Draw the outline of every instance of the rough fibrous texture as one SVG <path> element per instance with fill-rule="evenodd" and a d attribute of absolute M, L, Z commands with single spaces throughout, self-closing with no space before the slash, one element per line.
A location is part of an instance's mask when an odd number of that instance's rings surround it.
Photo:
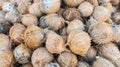
<path fill-rule="evenodd" d="M 63 38 L 59 35 L 56 33 L 52 31 L 48 31 L 47 33 L 46 46 L 47 50 L 51 53 L 60 53 L 64 51 L 65 49 L 65 42 Z"/>
<path fill-rule="evenodd" d="M 84 56 L 90 47 L 91 43 L 91 38 L 90 37 L 86 32 L 78 30 L 75 30 L 71 32 L 68 36 L 68 41 L 67 42 L 69 47 L 72 52 L 79 55 Z"/>
<path fill-rule="evenodd" d="M 60 8 L 61 3 L 60 0 L 40 0 L 39 4 L 40 2 L 40 10 L 44 13 L 46 14 L 53 13 L 57 12 Z"/>
<path fill-rule="evenodd" d="M 23 41 L 23 36 L 24 32 L 26 29 L 27 28 L 23 25 L 19 23 L 17 23 L 13 25 L 10 29 L 9 34 L 11 38 L 13 41 L 13 42 L 18 43 L 24 42 Z"/>
<path fill-rule="evenodd" d="M 44 67 L 46 63 L 50 63 L 53 59 L 53 55 L 48 52 L 46 48 L 41 47 L 41 48 L 36 49 L 33 53 L 31 59 L 32 57 L 32 63 L 34 67 Z"/>
<path fill-rule="evenodd" d="M 88 2 L 82 2 L 79 6 L 78 8 L 82 16 L 83 17 L 87 17 L 91 15 L 93 11 L 93 7 L 94 8 L 92 4 Z"/>
<path fill-rule="evenodd" d="M 61 66 L 62 67 L 76 67 L 78 62 L 77 57 L 73 54 L 70 52 L 62 52 L 59 56 L 57 60 L 58 60 L 58 61 Z"/>

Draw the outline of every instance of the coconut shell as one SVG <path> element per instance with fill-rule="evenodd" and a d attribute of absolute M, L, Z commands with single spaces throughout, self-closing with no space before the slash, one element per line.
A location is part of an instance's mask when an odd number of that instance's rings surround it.
<path fill-rule="evenodd" d="M 39 17 L 43 14 L 42 13 L 40 9 L 39 3 L 33 3 L 29 8 L 29 13 L 34 15 L 38 17 Z"/>
<path fill-rule="evenodd" d="M 57 12 L 60 8 L 61 2 L 60 0 L 40 0 L 39 4 L 40 2 L 40 9 L 43 13 L 48 14 Z"/>
<path fill-rule="evenodd" d="M 13 53 L 17 62 L 21 64 L 24 64 L 30 62 L 30 60 L 29 60 L 31 57 L 31 52 L 29 48 L 27 48 L 24 44 L 20 44 L 14 49 Z"/>
<path fill-rule="evenodd" d="M 48 64 L 47 64 L 43 67 L 59 67 L 61 66 L 57 63 L 50 63 Z"/>
<path fill-rule="evenodd" d="M 65 4 L 67 4 L 69 6 L 73 7 L 77 6 L 82 2 L 85 0 L 64 0 Z"/>
<path fill-rule="evenodd" d="M 39 46 L 40 46 L 43 41 L 44 37 L 44 32 L 43 34 L 42 29 L 34 25 L 30 25 L 32 26 L 28 26 L 24 33 L 24 39 L 25 45 L 31 48 L 35 48 Z"/>
<path fill-rule="evenodd" d="M 63 38 L 59 35 L 56 33 L 52 31 L 48 31 L 47 33 L 46 46 L 47 50 L 51 53 L 60 53 L 64 51 L 65 49 L 65 42 Z"/>
<path fill-rule="evenodd" d="M 64 23 L 65 20 L 59 15 L 54 13 L 53 14 L 49 14 L 40 18 L 39 26 L 43 28 L 47 28 L 47 27 L 52 30 L 57 30 L 63 27 Z"/>
<path fill-rule="evenodd" d="M 112 15 L 112 19 L 115 23 L 116 24 L 120 24 L 120 12 L 116 12 Z"/>
<path fill-rule="evenodd" d="M 21 20 L 23 25 L 24 24 L 26 26 L 33 25 L 37 25 L 38 24 L 38 20 L 36 16 L 31 14 L 27 14 L 23 15 L 23 16 Z"/>
<path fill-rule="evenodd" d="M 69 47 L 72 52 L 78 55 L 83 56 L 84 56 L 90 47 L 91 43 L 91 39 L 89 35 L 87 35 L 89 34 L 83 31 L 77 30 L 75 30 L 71 32 L 68 36 L 68 41 L 67 42 Z"/>
<path fill-rule="evenodd" d="M 105 44 L 100 46 L 99 49 L 99 54 L 104 57 L 113 62 L 119 58 L 120 58 L 120 54 L 119 50 L 116 45 L 117 44 L 111 43 L 107 44 Z"/>
<path fill-rule="evenodd" d="M 13 53 L 9 50 L 3 50 L 1 51 L 0 52 L 0 66 L 3 67 L 12 67 L 14 62 L 14 60 Z"/>
<path fill-rule="evenodd" d="M 26 29 L 27 28 L 23 25 L 19 23 L 17 23 L 13 25 L 10 29 L 9 34 L 13 42 L 18 43 L 19 43 L 23 42 L 23 36 L 24 32 Z"/>
<path fill-rule="evenodd" d="M 85 30 L 84 26 L 85 26 L 82 21 L 78 20 L 74 20 L 70 22 L 67 27 L 67 33 L 69 33 L 73 31 L 74 30 Z"/>
<path fill-rule="evenodd" d="M 98 0 L 88 0 L 88 2 L 89 2 L 94 6 L 98 6 Z"/>
<path fill-rule="evenodd" d="M 106 21 L 109 17 L 109 13 L 108 9 L 102 6 L 96 6 L 94 10 L 92 15 L 94 19 L 100 22 Z"/>
<path fill-rule="evenodd" d="M 79 6 L 78 8 L 82 16 L 82 17 L 86 17 L 90 16 L 93 12 L 93 10 L 94 6 L 90 3 L 86 1 L 84 2 L 82 2 Z"/>
<path fill-rule="evenodd" d="M 82 20 L 81 15 L 78 9 L 74 8 L 68 8 L 63 11 L 63 16 L 66 20 L 71 21 L 75 19 L 77 19 Z"/>
<path fill-rule="evenodd" d="M 96 23 L 91 26 L 90 25 L 89 31 L 90 35 L 92 38 L 93 42 L 97 43 L 98 44 L 105 44 L 109 43 L 114 40 L 114 32 L 111 24 L 110 24 L 103 22 L 99 23 L 101 22 L 98 22 Z"/>
<path fill-rule="evenodd" d="M 37 49 L 33 52 L 31 59 L 32 57 L 32 63 L 34 67 L 44 67 L 45 65 L 45 64 L 49 63 L 54 59 L 52 54 L 49 53 L 46 48 L 42 47 L 41 47 Z"/>
<path fill-rule="evenodd" d="M 76 67 L 77 65 L 77 63 L 78 61 L 76 56 L 70 52 L 62 52 L 59 56 L 57 60 L 58 60 L 58 62 L 61 66 L 62 67 Z M 68 58 L 69 58 L 69 59 L 68 60 Z"/>
<path fill-rule="evenodd" d="M 78 65 L 76 66 L 79 67 L 91 67 L 88 63 L 79 61 Z"/>
<path fill-rule="evenodd" d="M 30 63 L 29 63 L 22 65 L 22 67 L 32 67 L 34 66 Z"/>

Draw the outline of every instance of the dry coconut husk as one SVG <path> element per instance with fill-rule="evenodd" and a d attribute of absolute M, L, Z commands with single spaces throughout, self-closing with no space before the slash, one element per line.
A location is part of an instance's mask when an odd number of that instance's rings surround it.
<path fill-rule="evenodd" d="M 85 0 L 64 0 L 65 4 L 72 7 L 78 6 L 80 3 L 84 1 Z"/>
<path fill-rule="evenodd" d="M 61 67 L 76 67 L 78 62 L 76 55 L 75 55 L 70 52 L 62 52 L 59 56 L 57 60 L 58 60 L 58 64 L 59 63 Z"/>
<path fill-rule="evenodd" d="M 57 63 L 48 63 L 50 64 L 45 64 L 45 66 L 43 67 L 59 67 L 61 66 Z"/>
<path fill-rule="evenodd" d="M 63 14 L 62 14 L 65 19 L 69 21 L 71 21 L 75 19 L 77 19 L 82 20 L 81 15 L 78 9 L 74 8 L 68 8 L 64 10 L 63 9 Z"/>
<path fill-rule="evenodd" d="M 83 31 L 77 30 L 72 31 L 68 36 L 68 37 L 67 41 L 68 39 L 67 43 L 71 51 L 76 54 L 82 56 L 84 56 L 90 47 L 91 43 L 91 39 L 89 35 L 87 35 L 89 34 Z"/>
<path fill-rule="evenodd" d="M 40 5 L 40 9 L 43 13 L 48 14 L 57 12 L 60 8 L 61 2 L 61 0 L 41 0 L 39 1 Z"/>
<path fill-rule="evenodd" d="M 94 6 L 98 6 L 99 4 L 98 5 L 98 0 L 86 0 L 89 2 Z"/>
<path fill-rule="evenodd" d="M 29 63 L 22 65 L 22 67 L 32 67 L 34 66 L 30 63 Z"/>
<path fill-rule="evenodd" d="M 82 17 L 86 17 L 90 16 L 93 12 L 93 10 L 94 6 L 90 3 L 86 1 L 84 2 L 82 2 L 79 6 L 78 8 L 82 16 Z"/>
<path fill-rule="evenodd" d="M 40 9 L 39 3 L 33 3 L 29 8 L 29 13 L 34 15 L 38 17 L 39 17 L 43 14 L 42 13 Z"/>
<path fill-rule="evenodd" d="M 43 41 L 44 37 L 44 33 L 43 33 L 42 29 L 37 26 L 33 25 L 29 26 L 28 26 L 24 33 L 24 39 L 25 45 L 31 48 L 35 48 L 39 46 L 40 46 Z"/>
<path fill-rule="evenodd" d="M 84 26 L 85 28 L 85 26 L 81 20 L 74 20 L 70 22 L 67 27 L 67 33 L 69 33 L 73 31 L 74 30 L 85 30 Z"/>
<path fill-rule="evenodd" d="M 38 20 L 36 16 L 31 14 L 24 14 L 21 20 L 22 21 L 22 25 L 23 24 L 26 26 L 33 25 L 37 25 L 38 24 Z"/>
<path fill-rule="evenodd" d="M 47 37 L 46 41 L 45 44 L 46 42 L 46 47 L 49 52 L 52 53 L 60 53 L 64 51 L 65 49 L 65 41 L 64 40 L 61 36 L 56 33 L 52 31 L 49 31 L 46 33 Z"/>
<path fill-rule="evenodd" d="M 8 36 L 4 34 L 0 34 L 0 50 L 6 50 L 11 49 L 11 41 L 9 37 Z"/>
<path fill-rule="evenodd" d="M 91 67 L 88 63 L 79 61 L 77 67 Z"/>
<path fill-rule="evenodd" d="M 111 62 L 106 59 L 99 56 L 97 56 L 96 62 L 95 60 L 92 66 L 93 67 L 115 67 Z"/>
<path fill-rule="evenodd" d="M 120 24 L 120 12 L 115 12 L 114 14 L 113 12 L 112 19 L 116 24 Z"/>
<path fill-rule="evenodd" d="M 13 53 L 17 62 L 21 64 L 24 64 L 30 62 L 31 54 L 31 52 L 29 48 L 27 48 L 24 44 L 20 44 L 14 49 Z"/>
<path fill-rule="evenodd" d="M 0 53 L 0 66 L 3 67 L 12 67 L 14 62 L 14 60 L 13 53 L 9 50 L 1 50 Z"/>
<path fill-rule="evenodd" d="M 104 57 L 113 62 L 116 61 L 119 57 L 120 59 L 120 52 L 116 45 L 117 44 L 111 43 L 107 44 L 105 44 L 100 46 L 99 49 L 99 54 Z"/>
<path fill-rule="evenodd" d="M 106 21 L 109 17 L 109 13 L 108 9 L 102 6 L 96 6 L 94 10 L 92 15 L 94 19 L 100 22 L 102 22 Z"/>
<path fill-rule="evenodd" d="M 19 23 L 17 23 L 13 25 L 10 29 L 9 34 L 11 38 L 12 41 L 16 43 L 20 43 L 23 42 L 23 36 L 24 32 L 26 29 L 27 28 L 23 25 Z"/>
<path fill-rule="evenodd" d="M 93 42 L 97 43 L 98 44 L 104 44 L 109 43 L 114 40 L 114 32 L 111 24 L 110 24 L 103 22 L 98 22 L 94 23 L 94 24 L 90 26 L 89 31 L 90 35 L 92 38 Z"/>
<path fill-rule="evenodd" d="M 52 54 L 49 53 L 46 48 L 42 47 L 41 47 L 37 49 L 33 52 L 31 59 L 32 59 L 32 61 L 33 67 L 44 67 L 45 65 L 45 64 L 49 63 L 54 59 Z"/>
<path fill-rule="evenodd" d="M 63 17 L 55 13 L 51 14 L 49 14 L 40 18 L 39 26 L 43 28 L 47 28 L 47 27 L 52 30 L 57 30 L 63 27 L 64 23 L 65 20 L 62 18 Z"/>

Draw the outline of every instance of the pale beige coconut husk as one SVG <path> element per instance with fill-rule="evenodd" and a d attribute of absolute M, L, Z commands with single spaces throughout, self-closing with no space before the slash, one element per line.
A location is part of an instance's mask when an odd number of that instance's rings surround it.
<path fill-rule="evenodd" d="M 94 6 L 98 6 L 99 4 L 98 5 L 98 0 L 88 0 L 88 2 L 89 2 Z"/>
<path fill-rule="evenodd" d="M 65 20 L 59 15 L 55 13 L 51 14 L 49 14 L 40 18 L 40 21 L 39 26 L 44 28 L 48 28 L 47 27 L 51 29 L 52 30 L 57 30 L 61 28 L 62 28 L 65 23 L 64 22 Z"/>
<path fill-rule="evenodd" d="M 3 67 L 9 67 L 13 66 L 14 60 L 13 53 L 9 50 L 1 50 L 0 53 L 0 66 Z"/>
<path fill-rule="evenodd" d="M 106 59 L 99 56 L 97 56 L 96 62 L 95 60 L 92 66 L 93 67 L 115 67 L 111 62 Z"/>
<path fill-rule="evenodd" d="M 81 20 L 74 20 L 70 22 L 67 27 L 67 33 L 69 33 L 73 31 L 74 30 L 85 30 L 84 26 L 85 28 L 85 26 Z"/>
<path fill-rule="evenodd" d="M 33 53 L 31 58 L 33 66 L 36 67 L 44 67 L 46 63 L 49 63 L 54 59 L 52 54 L 49 53 L 46 48 L 42 47 L 41 47 L 37 49 L 33 52 Z"/>
<path fill-rule="evenodd" d="M 47 50 L 51 53 L 60 53 L 64 51 L 65 49 L 65 42 L 63 38 L 59 35 L 56 33 L 52 31 L 49 31 L 45 34 L 47 34 L 46 45 Z"/>
<path fill-rule="evenodd" d="M 24 32 L 26 29 L 27 28 L 23 25 L 19 23 L 14 24 L 10 29 L 9 34 L 9 36 L 10 36 L 12 41 L 16 43 L 20 43 L 23 42 L 23 36 Z"/>
<path fill-rule="evenodd" d="M 57 12 L 60 8 L 61 2 L 60 0 L 40 0 L 39 4 L 40 2 L 40 9 L 42 12 L 43 13 L 48 14 Z"/>
<path fill-rule="evenodd" d="M 21 64 L 29 63 L 31 61 L 29 60 L 31 57 L 31 50 L 28 48 L 23 44 L 19 44 L 14 50 L 13 53 L 17 62 Z"/>
<path fill-rule="evenodd" d="M 78 55 L 83 56 L 84 56 L 90 47 L 91 43 L 91 39 L 89 35 L 87 35 L 89 34 L 83 31 L 77 30 L 74 31 L 72 31 L 68 36 L 68 41 L 67 42 L 69 47 L 72 52 Z"/>
<path fill-rule="evenodd" d="M 93 12 L 94 6 L 90 3 L 86 1 L 84 2 L 82 2 L 79 6 L 78 8 L 82 16 L 82 17 L 86 17 L 90 16 Z"/>
<path fill-rule="evenodd" d="M 61 66 L 62 67 L 76 67 L 78 62 L 76 55 L 75 55 L 70 52 L 69 52 L 65 51 L 67 52 L 62 52 L 59 56 L 57 60 L 58 60 L 58 62 Z"/>
<path fill-rule="evenodd" d="M 39 2 L 35 3 L 33 3 L 29 8 L 29 13 L 34 15 L 38 17 L 39 17 L 43 14 L 42 13 L 40 9 Z"/>
<path fill-rule="evenodd" d="M 23 25 L 24 24 L 26 26 L 33 25 L 37 25 L 38 24 L 38 20 L 36 16 L 31 14 L 27 14 L 23 15 L 23 16 L 21 20 Z"/>
<path fill-rule="evenodd" d="M 85 0 L 64 0 L 65 4 L 67 4 L 69 6 L 73 7 L 77 6 L 82 2 Z"/>
<path fill-rule="evenodd" d="M 25 45 L 31 48 L 35 48 L 39 46 L 40 46 L 43 41 L 44 37 L 44 33 L 43 33 L 42 29 L 34 25 L 30 25 L 32 26 L 28 26 L 24 33 L 24 39 Z"/>
<path fill-rule="evenodd" d="M 106 21 L 109 17 L 109 13 L 108 9 L 102 6 L 96 6 L 94 10 L 92 15 L 94 19 L 100 22 L 102 22 Z"/>
<path fill-rule="evenodd" d="M 99 49 L 99 54 L 104 57 L 113 62 L 117 60 L 119 57 L 120 59 L 120 54 L 119 50 L 116 45 L 117 44 L 111 43 L 107 44 L 105 44 L 100 46 Z"/>
<path fill-rule="evenodd" d="M 63 16 L 66 20 L 71 21 L 75 19 L 77 19 L 82 20 L 81 15 L 78 9 L 74 8 L 68 8 L 64 10 L 62 16 L 63 14 Z"/>
<path fill-rule="evenodd" d="M 87 63 L 83 61 L 84 62 L 80 61 L 79 60 L 77 67 L 89 67 L 91 66 Z"/>
<path fill-rule="evenodd" d="M 111 43 L 109 42 L 114 41 L 114 32 L 111 24 L 110 24 L 103 22 L 98 22 L 94 23 L 94 24 L 90 26 L 89 31 L 90 35 L 92 38 L 93 42 L 97 43 L 98 44 L 102 44 Z"/>

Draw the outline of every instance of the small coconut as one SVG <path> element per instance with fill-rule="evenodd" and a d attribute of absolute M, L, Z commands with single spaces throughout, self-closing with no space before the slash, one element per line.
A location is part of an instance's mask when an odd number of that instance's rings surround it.
<path fill-rule="evenodd" d="M 62 67 L 76 67 L 78 62 L 76 55 L 75 55 L 70 52 L 62 52 L 59 56 L 57 60 L 58 60 L 58 62 L 61 66 Z"/>
<path fill-rule="evenodd" d="M 31 48 L 35 48 L 39 46 L 40 46 L 43 41 L 44 37 L 44 32 L 43 34 L 42 29 L 34 25 L 30 25 L 32 26 L 28 26 L 24 33 L 24 39 L 25 45 Z"/>
<path fill-rule="evenodd" d="M 33 25 L 37 25 L 38 24 L 38 20 L 36 16 L 31 14 L 27 14 L 23 15 L 23 16 L 21 20 L 23 25 L 24 24 L 26 26 Z"/>
<path fill-rule="evenodd" d="M 39 26 L 43 28 L 47 28 L 47 27 L 52 30 L 57 30 L 63 27 L 64 23 L 65 20 L 59 15 L 55 13 L 51 14 L 49 14 L 40 18 L 39 25 Z"/>
<path fill-rule="evenodd" d="M 69 6 L 73 7 L 77 6 L 82 2 L 85 0 L 64 0 L 65 4 L 67 4 Z"/>
<path fill-rule="evenodd" d="M 118 0 L 110 0 L 110 3 L 112 3 L 112 5 L 118 5 L 120 1 Z"/>
<path fill-rule="evenodd" d="M 31 52 L 29 48 L 27 48 L 24 44 L 20 44 L 14 49 L 13 53 L 17 62 L 21 64 L 24 64 L 30 62 L 31 54 Z"/>
<path fill-rule="evenodd" d="M 14 62 L 14 60 L 13 53 L 9 50 L 1 50 L 0 53 L 0 66 L 3 67 L 12 67 Z"/>
<path fill-rule="evenodd" d="M 74 8 L 68 8 L 63 11 L 63 16 L 66 20 L 71 21 L 75 19 L 79 19 L 82 20 L 81 15 L 78 9 Z"/>
<path fill-rule="evenodd" d="M 18 10 L 20 14 L 26 14 L 30 12 L 28 10 L 31 4 L 31 2 L 27 2 L 21 1 L 18 6 Z"/>
<path fill-rule="evenodd" d="M 52 31 L 49 31 L 46 33 L 47 37 L 46 42 L 46 46 L 47 50 L 51 53 L 60 53 L 64 51 L 65 49 L 65 42 L 63 38 L 59 35 L 56 33 Z"/>
<path fill-rule="evenodd" d="M 91 39 L 89 35 L 87 35 L 89 34 L 83 31 L 77 30 L 75 30 L 71 32 L 70 33 L 68 36 L 68 37 L 67 41 L 68 39 L 67 43 L 71 51 L 76 54 L 82 56 L 84 56 L 90 47 L 91 43 Z"/>
<path fill-rule="evenodd" d="M 77 67 L 91 67 L 88 63 L 79 61 Z"/>
<path fill-rule="evenodd" d="M 102 6 L 96 6 L 94 10 L 92 15 L 94 19 L 100 22 L 106 21 L 109 17 L 109 10 L 106 8 Z"/>
<path fill-rule="evenodd" d="M 28 64 L 23 64 L 22 67 L 32 67 L 34 66 L 30 63 L 26 63 Z"/>
<path fill-rule="evenodd" d="M 120 12 L 115 12 L 114 14 L 113 12 L 112 19 L 116 24 L 120 24 Z"/>
<path fill-rule="evenodd" d="M 114 40 L 114 31 L 111 24 L 110 24 L 103 22 L 98 22 L 94 23 L 94 24 L 90 26 L 89 31 L 90 35 L 92 38 L 93 42 L 97 43 L 98 44 L 104 44 L 109 43 Z"/>
<path fill-rule="evenodd" d="M 107 44 L 105 44 L 100 46 L 99 49 L 99 54 L 104 57 L 113 62 L 119 58 L 120 58 L 120 54 L 119 50 L 116 45 L 117 44 L 111 43 Z"/>
<path fill-rule="evenodd" d="M 54 59 L 52 54 L 49 53 L 46 48 L 42 47 L 38 48 L 33 52 L 33 53 L 31 58 L 33 66 L 36 67 L 44 67 L 45 65 L 45 64 L 49 63 Z"/>
<path fill-rule="evenodd" d="M 45 64 L 45 66 L 43 67 L 59 67 L 61 66 L 57 63 L 48 63 L 50 64 Z"/>
<path fill-rule="evenodd" d="M 98 6 L 99 4 L 98 5 L 98 0 L 88 0 L 88 2 L 89 2 L 94 6 Z"/>
<path fill-rule="evenodd" d="M 34 15 L 38 17 L 40 17 L 42 14 L 40 8 L 39 3 L 33 3 L 29 8 L 29 13 Z"/>
<path fill-rule="evenodd" d="M 40 0 L 39 4 L 40 2 L 40 10 L 44 13 L 46 14 L 53 13 L 57 12 L 60 8 L 61 2 L 61 0 Z"/>
<path fill-rule="evenodd" d="M 78 8 L 82 16 L 82 17 L 86 17 L 90 16 L 93 12 L 93 10 L 94 6 L 90 3 L 86 1 L 84 2 L 82 2 L 79 6 Z"/>
<path fill-rule="evenodd" d="M 6 35 L 4 34 L 0 34 L 0 43 L 1 41 L 0 46 L 0 50 L 7 50 L 11 49 L 11 42 L 10 38 Z"/>
<path fill-rule="evenodd" d="M 96 62 L 95 60 L 92 66 L 93 67 L 115 67 L 111 62 L 106 59 L 99 56 L 97 56 Z"/>
<path fill-rule="evenodd" d="M 5 19 L 12 23 L 13 24 L 21 21 L 21 16 L 19 14 L 12 12 L 7 12 L 5 16 Z"/>
<path fill-rule="evenodd" d="M 69 33 L 73 31 L 74 30 L 85 30 L 84 26 L 85 26 L 81 20 L 74 20 L 70 22 L 67 27 L 67 33 Z"/>
<path fill-rule="evenodd" d="M 5 19 L 5 14 L 7 14 L 3 11 L 0 11 L 0 18 Z"/>

